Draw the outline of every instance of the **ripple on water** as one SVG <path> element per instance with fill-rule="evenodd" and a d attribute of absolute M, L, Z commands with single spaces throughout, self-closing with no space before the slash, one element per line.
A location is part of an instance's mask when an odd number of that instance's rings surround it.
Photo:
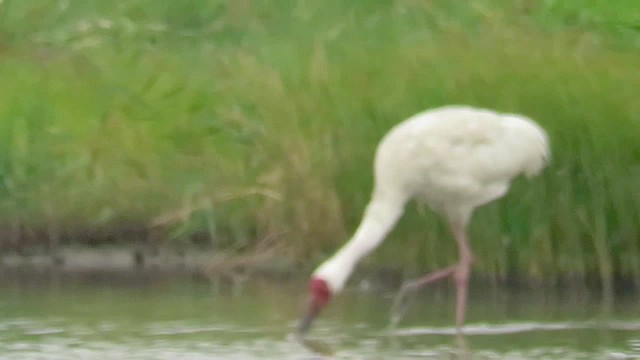
<path fill-rule="evenodd" d="M 215 358 L 227 360 L 244 359 L 312 359 L 319 358 L 297 343 L 285 338 L 279 338 L 265 329 L 251 329 L 227 324 L 205 325 L 196 325 L 181 321 L 152 323 L 142 326 L 125 336 L 107 340 L 103 337 L 99 341 L 83 334 L 100 335 L 102 330 L 112 330 L 118 326 L 105 323 L 79 327 L 65 327 L 55 322 L 36 322 L 24 319 L 1 323 L 0 327 L 19 329 L 25 337 L 0 342 L 0 360 L 27 360 L 42 359 L 45 354 L 47 360 L 69 360 L 84 359 L 88 360 L 143 359 L 179 359 L 194 360 Z M 568 346 L 517 348 L 497 350 L 491 348 L 473 349 L 441 342 L 437 344 L 422 341 L 421 335 L 455 335 L 455 328 L 441 328 L 417 328 L 396 330 L 393 334 L 398 336 L 389 338 L 378 333 L 374 329 L 357 338 L 341 337 L 328 329 L 319 328 L 320 339 L 325 340 L 336 350 L 334 359 L 442 359 L 471 357 L 476 360 L 491 359 L 564 359 L 568 360 L 589 359 L 620 360 L 640 359 L 640 337 L 625 340 L 628 346 L 624 349 L 592 349 L 588 351 Z M 465 333 L 472 336 L 469 341 L 473 347 L 473 336 L 485 335 L 490 337 L 505 334 L 516 334 L 535 331 L 569 331 L 587 329 L 611 329 L 624 332 L 640 330 L 640 322 L 612 322 L 606 323 L 584 322 L 565 323 L 526 323 L 497 325 L 481 324 L 465 326 Z M 395 338 L 402 340 L 398 346 L 391 346 L 388 342 Z M 37 339 L 30 339 L 29 335 L 40 335 Z M 416 336 L 417 341 L 410 340 L 409 336 Z"/>
<path fill-rule="evenodd" d="M 289 341 L 272 341 L 264 339 L 228 344 L 223 344 L 212 342 L 178 342 L 157 340 L 147 344 L 101 342 L 92 342 L 79 344 L 75 341 L 59 340 L 38 343 L 18 342 L 4 346 L 0 359 L 23 360 L 42 359 L 45 353 L 48 360 L 61 360 L 84 359 L 89 360 L 152 359 L 161 360 L 185 359 L 189 360 L 212 359 L 234 360 L 239 359 L 312 359 L 317 358 Z M 616 351 L 584 352 L 562 347 L 550 347 L 524 350 L 502 352 L 482 350 L 467 354 L 476 360 L 511 359 L 564 359 L 568 360 L 589 359 L 638 359 L 638 353 L 614 352 Z M 335 359 L 380 359 L 384 358 L 405 359 L 446 359 L 466 354 L 464 349 L 446 346 L 437 346 L 430 349 L 386 350 L 373 346 L 365 348 L 359 347 L 339 350 L 335 355 Z"/>
<path fill-rule="evenodd" d="M 490 335 L 513 334 L 526 332 L 541 331 L 580 330 L 606 330 L 629 331 L 640 331 L 640 322 L 609 322 L 605 323 L 591 322 L 542 323 L 527 322 L 529 323 L 524 323 L 502 324 L 498 325 L 492 324 L 486 324 L 468 325 L 463 328 L 463 332 L 465 336 L 480 335 Z M 390 333 L 395 336 L 439 335 L 455 335 L 459 332 L 453 327 L 416 327 L 418 328 L 396 329 Z"/>
<path fill-rule="evenodd" d="M 146 334 L 151 336 L 172 335 L 199 334 L 197 333 L 218 333 L 222 332 L 227 333 L 258 333 L 262 329 L 252 328 L 254 329 L 249 329 L 238 326 L 225 324 L 209 325 L 195 325 L 184 322 L 171 322 L 167 323 L 157 323 L 151 324 L 146 327 Z"/>

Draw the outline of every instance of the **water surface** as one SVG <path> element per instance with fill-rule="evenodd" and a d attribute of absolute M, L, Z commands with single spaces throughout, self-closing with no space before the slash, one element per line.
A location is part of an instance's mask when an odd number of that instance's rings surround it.
<path fill-rule="evenodd" d="M 303 302 L 305 285 L 301 282 L 266 280 L 247 281 L 240 286 L 216 285 L 187 278 L 155 279 L 108 274 L 99 276 L 75 277 L 45 281 L 23 280 L 0 283 L 0 359 L 313 359 L 322 358 L 290 338 Z M 517 291 L 474 289 L 470 297 L 468 321 L 464 337 L 456 336 L 453 327 L 453 295 L 446 286 L 419 293 L 402 324 L 389 335 L 388 314 L 392 293 L 349 290 L 335 300 L 311 330 L 311 341 L 335 352 L 326 358 L 351 359 L 640 359 L 640 306 L 635 295 L 621 296 L 612 304 L 603 305 L 597 295 L 581 291 L 556 292 L 527 289 Z"/>

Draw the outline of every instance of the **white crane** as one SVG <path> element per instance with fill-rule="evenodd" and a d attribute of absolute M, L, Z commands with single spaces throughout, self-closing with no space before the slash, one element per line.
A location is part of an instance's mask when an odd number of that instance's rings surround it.
<path fill-rule="evenodd" d="M 447 220 L 458 247 L 459 259 L 458 263 L 406 283 L 402 290 L 414 289 L 453 275 L 456 286 L 456 325 L 459 330 L 464 323 L 469 276 L 474 256 L 468 242 L 467 229 L 473 210 L 506 194 L 512 179 L 521 174 L 529 177 L 538 174 L 546 165 L 550 154 L 547 135 L 543 129 L 532 120 L 523 115 L 498 113 L 490 110 L 461 106 L 447 106 L 416 114 L 393 128 L 382 140 L 377 148 L 374 166 L 375 182 L 372 196 L 359 226 L 351 239 L 338 251 L 315 270 L 310 280 L 308 308 L 298 327 L 298 334 L 305 334 L 313 320 L 334 296 L 341 291 L 357 263 L 380 244 L 399 219 L 408 200 L 415 198 L 424 202 Z"/>

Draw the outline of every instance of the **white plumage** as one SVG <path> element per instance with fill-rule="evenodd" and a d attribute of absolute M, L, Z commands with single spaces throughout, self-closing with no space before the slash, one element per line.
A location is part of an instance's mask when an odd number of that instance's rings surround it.
<path fill-rule="evenodd" d="M 334 295 L 341 291 L 358 261 L 381 243 L 402 214 L 407 201 L 413 198 L 424 202 L 448 221 L 458 244 L 461 258 L 459 263 L 449 268 L 428 275 L 412 284 L 415 288 L 450 275 L 454 276 L 458 285 L 458 326 L 463 322 L 469 269 L 472 262 L 472 254 L 467 242 L 466 229 L 472 213 L 475 208 L 499 198 L 506 194 L 512 179 L 521 174 L 529 176 L 537 174 L 546 164 L 549 157 L 548 139 L 543 129 L 530 119 L 522 115 L 498 113 L 490 110 L 461 106 L 447 106 L 417 114 L 394 127 L 380 142 L 375 157 L 375 181 L 372 198 L 366 209 L 362 222 L 353 236 L 337 253 L 318 267 L 311 277 L 316 284 L 324 282 L 330 295 Z"/>

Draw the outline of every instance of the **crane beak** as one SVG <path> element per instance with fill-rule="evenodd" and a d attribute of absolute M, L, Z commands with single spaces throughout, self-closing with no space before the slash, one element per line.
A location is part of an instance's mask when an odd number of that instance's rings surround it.
<path fill-rule="evenodd" d="M 298 325 L 297 330 L 297 334 L 300 336 L 304 336 L 319 313 L 321 308 L 317 302 L 312 298 L 311 298 L 308 305 L 306 310 Z"/>

